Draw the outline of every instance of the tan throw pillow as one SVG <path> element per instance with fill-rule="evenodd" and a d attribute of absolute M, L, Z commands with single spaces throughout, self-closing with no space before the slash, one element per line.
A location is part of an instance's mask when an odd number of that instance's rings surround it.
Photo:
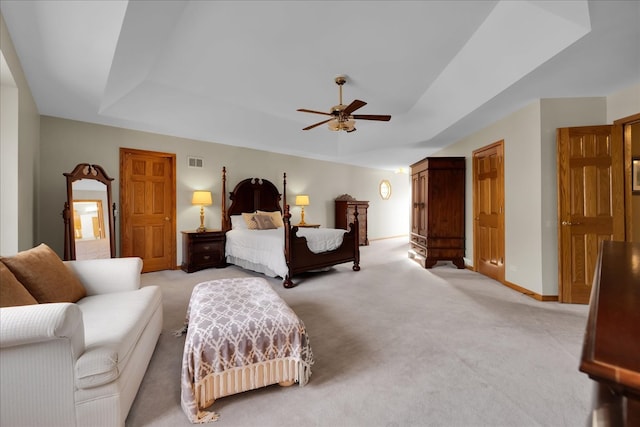
<path fill-rule="evenodd" d="M 257 214 L 253 216 L 253 219 L 257 225 L 257 229 L 260 230 L 275 229 L 277 228 L 273 222 L 271 216 L 267 215 L 259 215 Z"/>
<path fill-rule="evenodd" d="M 262 215 L 268 215 L 272 218 L 273 224 L 277 227 L 284 227 L 284 225 L 281 212 L 277 211 L 268 212 L 259 210 L 255 213 Z"/>
<path fill-rule="evenodd" d="M 0 259 L 36 300 L 40 303 L 69 302 L 76 302 L 86 295 L 86 290 L 79 280 L 64 264 L 55 252 L 44 243 L 36 247 L 19 253 L 11 257 L 4 257 Z"/>
<path fill-rule="evenodd" d="M 36 304 L 38 303 L 35 299 L 17 279 L 11 271 L 0 261 L 0 307 L 6 307 L 28 305 Z"/>
<path fill-rule="evenodd" d="M 255 221 L 253 221 L 253 217 L 256 213 L 242 213 L 242 216 L 246 224 L 248 229 L 252 229 L 253 230 L 257 229 L 257 225 Z"/>

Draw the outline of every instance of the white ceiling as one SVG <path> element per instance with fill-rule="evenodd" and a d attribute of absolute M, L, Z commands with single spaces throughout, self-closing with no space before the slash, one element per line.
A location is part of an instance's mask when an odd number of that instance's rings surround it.
<path fill-rule="evenodd" d="M 39 110 L 41 114 L 337 162 L 386 169 L 402 168 L 539 98 L 605 96 L 640 81 L 640 1 L 460 1 L 78 1 L 1 1 L 0 7 Z M 392 114 L 391 122 L 357 121 L 357 133 L 332 132 L 324 125 L 305 132 L 301 129 L 326 117 L 295 111 L 299 108 L 327 111 L 339 101 L 334 76 L 347 75 L 343 103 L 358 99 L 368 102 L 357 114 Z"/>

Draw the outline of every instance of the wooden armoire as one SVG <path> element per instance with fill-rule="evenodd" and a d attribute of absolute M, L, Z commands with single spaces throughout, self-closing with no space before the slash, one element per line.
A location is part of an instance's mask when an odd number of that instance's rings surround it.
<path fill-rule="evenodd" d="M 417 261 L 426 268 L 432 268 L 438 261 L 445 260 L 451 261 L 459 268 L 464 268 L 465 220 L 464 216 L 465 206 L 465 157 L 430 157 L 411 165 L 412 185 L 412 202 L 410 244 L 409 257 Z"/>
<path fill-rule="evenodd" d="M 335 199 L 335 228 L 339 228 L 349 230 L 349 224 L 354 223 L 354 215 L 356 208 L 358 213 L 359 231 L 359 243 L 361 246 L 369 244 L 367 232 L 367 212 L 369 205 L 369 201 L 360 201 L 347 194 L 343 194 Z"/>

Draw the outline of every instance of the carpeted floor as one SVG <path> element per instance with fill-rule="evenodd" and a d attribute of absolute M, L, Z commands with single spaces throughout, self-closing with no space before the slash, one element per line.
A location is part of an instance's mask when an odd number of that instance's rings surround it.
<path fill-rule="evenodd" d="M 305 323 L 316 360 L 308 386 L 282 388 L 277 385 L 216 400 L 212 409 L 220 413 L 219 426 L 585 426 L 590 408 L 591 382 L 578 368 L 588 306 L 540 302 L 512 290 L 484 276 L 443 263 L 430 270 L 423 269 L 407 257 L 408 243 L 406 237 L 375 241 L 361 249 L 361 272 L 352 272 L 350 263 L 338 266 L 327 272 L 302 276 L 296 289 L 283 289 L 280 279 L 266 278 Z M 189 274 L 177 270 L 143 274 L 143 285 L 157 284 L 162 288 L 164 301 L 164 326 L 155 353 L 126 422 L 126 426 L 191 426 L 180 407 L 180 372 L 184 337 L 173 337 L 173 332 L 182 326 L 191 290 L 196 283 L 225 277 L 264 276 L 230 266 L 224 269 L 211 269 Z"/>

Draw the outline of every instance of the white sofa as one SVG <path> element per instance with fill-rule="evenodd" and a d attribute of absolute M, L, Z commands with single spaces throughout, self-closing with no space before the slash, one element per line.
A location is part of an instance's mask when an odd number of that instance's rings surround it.
<path fill-rule="evenodd" d="M 65 262 L 66 266 L 81 280 L 87 295 L 75 303 L 49 303 L 0 308 L 0 426 L 123 426 L 155 348 L 162 326 L 162 299 L 160 289 L 155 286 L 140 287 L 142 261 L 137 257 Z"/>

